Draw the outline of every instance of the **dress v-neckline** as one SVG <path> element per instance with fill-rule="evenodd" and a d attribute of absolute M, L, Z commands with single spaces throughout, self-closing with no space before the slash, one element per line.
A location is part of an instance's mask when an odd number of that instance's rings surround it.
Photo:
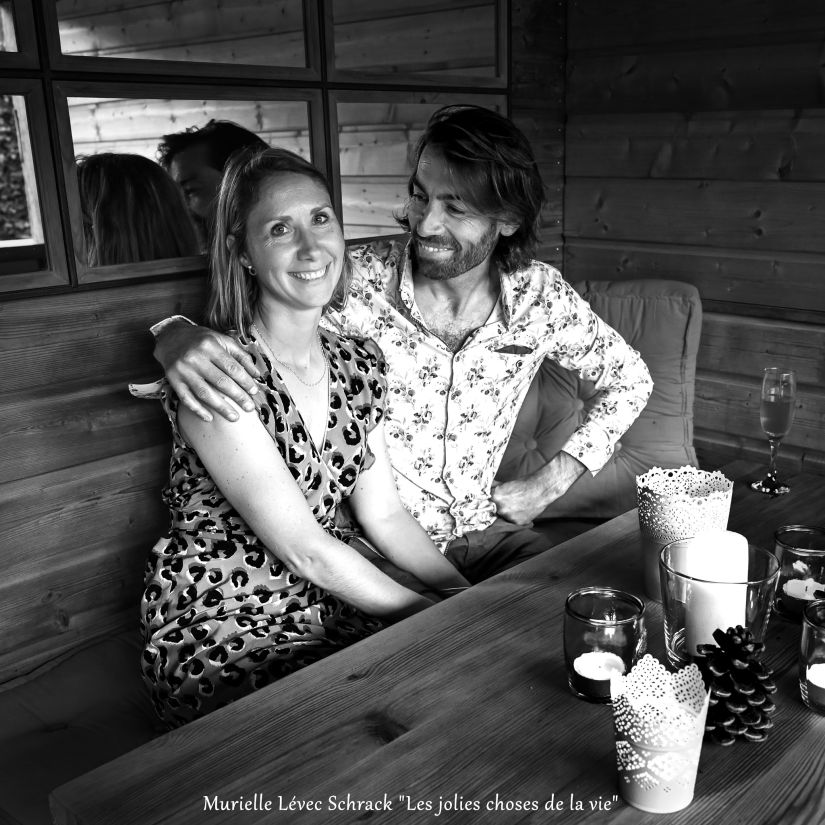
<path fill-rule="evenodd" d="M 317 445 L 302 413 L 300 408 L 283 376 L 276 368 L 277 360 L 265 340 L 255 335 L 256 344 L 269 356 L 270 364 L 270 373 L 277 376 L 282 387 L 286 393 L 303 429 L 317 459 L 322 462 L 328 435 L 333 387 L 333 382 L 337 383 L 338 379 L 329 363 L 329 358 L 327 350 L 327 343 L 320 327 L 318 331 L 322 354 L 327 362 L 327 393 L 324 428 L 319 446 Z"/>

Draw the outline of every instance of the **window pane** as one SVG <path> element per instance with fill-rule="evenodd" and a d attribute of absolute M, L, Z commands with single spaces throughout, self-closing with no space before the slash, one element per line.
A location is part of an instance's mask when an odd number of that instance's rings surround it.
<path fill-rule="evenodd" d="M 306 63 L 301 0 L 176 0 L 118 0 L 56 0 L 62 53 L 66 55 L 160 60 L 201 61 L 217 63 L 304 67 Z"/>
<path fill-rule="evenodd" d="M 11 0 L 0 0 L 0 52 L 17 52 L 17 47 L 13 16 L 13 12 Z"/>
<path fill-rule="evenodd" d="M 421 9 L 422 3 L 409 0 L 335 0 L 333 7 L 334 19 L 335 65 L 337 69 L 387 75 L 398 74 L 430 76 L 455 75 L 492 78 L 497 75 L 496 1 L 492 0 L 456 0 L 439 4 L 438 10 Z"/>
<path fill-rule="evenodd" d="M 339 136 L 339 154 L 345 235 L 347 239 L 362 237 L 395 234 L 403 231 L 393 219 L 393 212 L 403 205 L 407 197 L 407 182 L 412 170 L 411 161 L 415 145 L 432 113 L 447 103 L 472 103 L 505 112 L 506 102 L 503 96 L 484 96 L 462 95 L 460 100 L 448 100 L 441 96 L 429 103 L 385 102 L 338 102 L 337 109 Z"/>
<path fill-rule="evenodd" d="M 0 175 L 3 183 L 0 187 L 0 266 L 3 271 L 23 272 L 44 270 L 47 266 L 40 209 L 24 98 L 20 96 L 0 94 Z"/>
<path fill-rule="evenodd" d="M 225 158 L 234 150 L 259 138 L 270 145 L 285 147 L 310 160 L 309 109 L 307 101 L 244 100 L 240 101 L 68 97 L 68 105 L 75 154 L 78 158 L 80 191 L 88 265 L 95 266 L 192 254 L 206 250 L 209 224 Z M 133 210 L 135 216 L 124 221 L 140 235 L 140 226 L 150 226 L 155 217 L 151 209 L 143 209 L 143 200 L 126 205 L 120 198 L 129 187 L 121 180 L 107 202 L 101 193 L 106 183 L 98 175 L 134 174 L 141 162 L 121 156 L 138 155 L 155 163 L 151 168 L 142 165 L 157 183 L 156 192 L 166 191 L 166 181 L 158 178 L 156 172 L 169 176 L 180 186 L 164 202 L 171 212 L 166 223 L 181 225 L 179 201 L 195 229 L 198 248 L 191 252 L 182 247 L 171 256 L 163 238 L 155 231 L 154 251 L 120 231 L 116 238 L 104 237 L 103 223 L 95 223 L 96 204 L 113 203 L 105 208 L 110 214 L 121 209 Z M 165 141 L 165 171 L 154 162 L 162 161 L 161 145 Z M 214 118 L 221 122 L 199 132 Z M 100 158 L 101 153 L 114 153 L 117 157 Z"/>

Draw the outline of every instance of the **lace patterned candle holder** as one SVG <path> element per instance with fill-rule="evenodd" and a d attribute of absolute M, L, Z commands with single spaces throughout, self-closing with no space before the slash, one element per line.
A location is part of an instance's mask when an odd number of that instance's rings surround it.
<path fill-rule="evenodd" d="M 664 545 L 675 540 L 691 537 L 708 530 L 726 528 L 729 516 L 733 483 L 718 471 L 708 472 L 689 466 L 676 469 L 664 469 L 656 467 L 637 477 L 637 487 L 642 563 L 644 574 L 644 592 L 647 597 L 656 601 L 662 601 L 659 573 L 659 554 Z"/>
<path fill-rule="evenodd" d="M 610 702 L 610 676 L 628 672 L 646 650 L 647 634 L 644 619 L 645 605 L 637 596 L 616 589 L 599 587 L 583 587 L 569 594 L 565 604 L 564 631 L 564 653 L 569 687 L 575 696 L 594 702 Z"/>
<path fill-rule="evenodd" d="M 825 715 L 825 600 L 816 600 L 806 604 L 802 612 L 802 631 L 800 644 L 799 673 L 800 692 L 804 703 L 811 709 Z"/>
<path fill-rule="evenodd" d="M 825 598 L 825 528 L 805 525 L 784 525 L 775 532 L 775 554 L 780 564 L 780 574 L 776 594 L 775 605 L 776 611 L 787 618 L 799 620 L 806 604 L 811 601 Z"/>
<path fill-rule="evenodd" d="M 622 797 L 630 805 L 644 811 L 658 813 L 674 812 L 685 808 L 693 798 L 709 699 L 700 671 L 694 664 L 672 674 L 652 656 L 647 655 L 625 676 L 615 676 L 611 681 L 619 788 Z"/>

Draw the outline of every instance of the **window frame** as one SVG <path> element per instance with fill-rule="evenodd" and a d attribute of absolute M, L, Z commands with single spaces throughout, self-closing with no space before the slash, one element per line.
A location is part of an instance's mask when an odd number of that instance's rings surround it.
<path fill-rule="evenodd" d="M 99 57 L 63 54 L 60 40 L 59 21 L 54 0 L 40 0 L 45 22 L 45 31 L 49 63 L 54 70 L 76 73 L 131 75 L 149 78 L 163 76 L 183 79 L 191 78 L 206 80 L 231 78 L 235 81 L 317 82 L 321 80 L 321 52 L 316 34 L 318 27 L 318 11 L 316 3 L 311 0 L 302 0 L 304 42 L 306 62 L 306 67 L 284 67 L 236 63 L 217 63 L 197 61 Z"/>
<path fill-rule="evenodd" d="M 170 83 L 154 83 L 138 80 L 122 83 L 98 81 L 58 80 L 53 85 L 58 139 L 64 150 L 61 154 L 63 179 L 67 197 L 75 268 L 79 284 L 106 282 L 138 277 L 158 278 L 201 270 L 207 266 L 204 255 L 90 267 L 87 263 L 73 141 L 68 104 L 70 97 L 106 97 L 187 100 L 212 99 L 232 101 L 239 100 L 306 101 L 311 160 L 322 169 L 327 163 L 325 146 L 313 133 L 313 121 L 321 117 L 322 101 L 320 90 L 266 87 L 223 86 L 219 87 Z"/>
<path fill-rule="evenodd" d="M 396 89 L 392 91 L 379 91 L 372 89 L 333 89 L 328 91 L 330 128 L 335 136 L 334 155 L 330 158 L 331 170 L 331 179 L 336 182 L 338 202 L 337 209 L 345 229 L 346 225 L 343 210 L 340 154 L 338 104 L 376 103 L 397 104 L 426 104 L 447 105 L 461 96 L 462 102 L 480 103 L 481 100 L 495 102 L 498 112 L 508 115 L 509 101 L 505 90 L 499 89 L 492 93 L 477 94 L 470 89 L 465 93 L 429 88 L 407 89 Z M 362 244 L 375 239 L 400 238 L 405 237 L 400 228 L 398 233 L 382 235 L 357 235 L 347 239 L 348 244 Z"/>
<path fill-rule="evenodd" d="M 39 61 L 33 12 L 30 0 L 11 0 L 11 6 L 14 25 L 15 39 L 17 43 L 17 51 L 11 52 L 0 52 L 0 69 L 12 68 L 35 69 L 39 68 Z"/>
<path fill-rule="evenodd" d="M 402 75 L 370 73 L 335 69 L 333 0 L 302 0 L 306 62 L 306 68 L 123 58 L 104 58 L 62 55 L 57 12 L 54 0 L 12 0 L 18 52 L 0 53 L 0 77 L 10 93 L 25 91 L 48 265 L 44 271 L 0 275 L 0 291 L 32 292 L 101 287 L 111 283 L 150 279 L 169 279 L 203 272 L 204 256 L 144 262 L 106 267 L 90 267 L 86 265 L 72 136 L 67 97 L 143 96 L 169 99 L 180 98 L 304 100 L 308 103 L 310 152 L 314 163 L 328 175 L 337 213 L 343 218 L 337 103 L 375 100 L 425 102 L 443 97 L 443 103 L 471 97 L 478 102 L 490 101 L 508 115 L 514 91 L 509 76 L 510 0 L 494 0 L 496 12 L 496 76 L 487 78 L 468 75 Z M 362 243 L 375 238 L 404 237 L 399 235 L 355 235 L 347 243 Z M 423 10 L 437 10 L 440 4 L 422 0 Z"/>
<path fill-rule="evenodd" d="M 437 87 L 459 87 L 471 91 L 481 89 L 506 93 L 508 86 L 509 47 L 508 28 L 508 0 L 495 0 L 496 71 L 494 77 L 489 77 L 455 74 L 445 74 L 434 76 L 413 73 L 385 75 L 379 73 L 337 68 L 335 64 L 335 39 L 334 7 L 333 2 L 323 2 L 325 42 L 324 53 L 326 79 L 331 83 L 351 84 L 355 83 L 370 86 L 385 86 L 431 89 Z M 472 0 L 467 0 L 467 6 L 478 5 Z"/>
<path fill-rule="evenodd" d="M 60 211 L 57 182 L 54 173 L 44 94 L 40 82 L 32 79 L 1 78 L 0 89 L 4 94 L 23 97 L 25 102 L 27 124 L 34 168 L 34 174 L 42 225 L 43 241 L 48 265 L 44 268 L 29 272 L 11 273 L 0 276 L 0 292 L 51 286 L 64 286 L 70 284 L 70 272 L 67 263 Z M 12 247 L 13 252 L 6 254 L 6 250 L 0 248 L 0 259 L 11 260 L 17 255 L 20 247 Z"/>

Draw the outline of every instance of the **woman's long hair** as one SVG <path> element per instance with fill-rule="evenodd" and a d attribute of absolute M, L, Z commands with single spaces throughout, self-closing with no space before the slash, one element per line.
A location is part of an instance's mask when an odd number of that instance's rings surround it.
<path fill-rule="evenodd" d="M 288 150 L 276 147 L 264 149 L 249 147 L 233 155 L 225 166 L 218 199 L 210 258 L 210 293 L 207 312 L 207 322 L 210 327 L 221 331 L 235 330 L 246 335 L 259 297 L 258 280 L 245 272 L 240 260 L 247 243 L 247 226 L 249 215 L 257 200 L 263 184 L 272 176 L 283 173 L 301 174 L 320 184 L 331 198 L 330 189 L 326 178 L 316 167 L 300 156 Z M 340 310 L 345 305 L 351 277 L 351 263 L 348 253 L 345 253 L 343 270 L 330 301 L 324 308 Z M 235 239 L 231 245 L 226 242 L 230 234 Z"/>
<path fill-rule="evenodd" d="M 141 156 L 132 154 L 103 153 L 78 158 L 77 165 L 87 262 L 89 267 L 197 255 L 200 251 L 196 234 L 180 188 L 158 164 Z"/>

